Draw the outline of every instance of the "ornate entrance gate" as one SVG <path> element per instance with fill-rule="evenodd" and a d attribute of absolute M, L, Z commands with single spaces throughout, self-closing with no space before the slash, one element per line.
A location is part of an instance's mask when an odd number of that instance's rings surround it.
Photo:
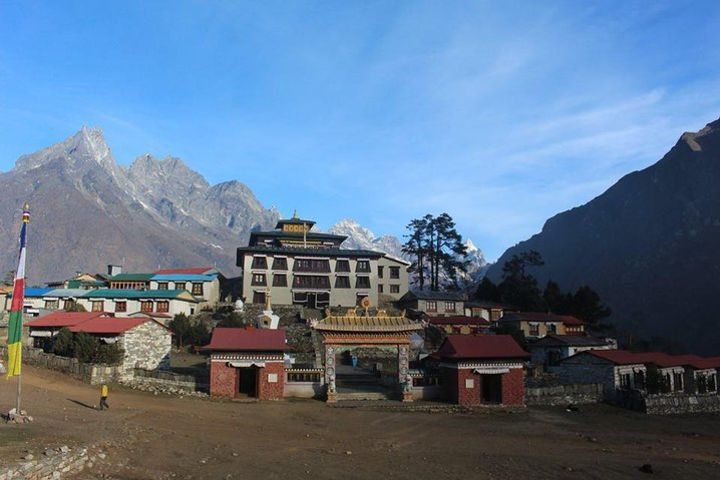
<path fill-rule="evenodd" d="M 356 309 L 350 309 L 343 315 L 332 315 L 326 311 L 326 317 L 315 324 L 314 328 L 322 335 L 323 353 L 322 357 L 324 365 L 327 402 L 332 403 L 337 401 L 337 371 L 336 356 L 339 351 L 360 347 L 393 347 L 397 349 L 397 369 L 393 370 L 396 374 L 394 387 L 403 401 L 412 401 L 412 381 L 409 375 L 410 338 L 413 331 L 421 330 L 423 326 L 406 318 L 403 313 L 399 316 L 389 316 L 384 310 L 380 310 L 372 317 L 365 308 L 364 315 L 358 315 Z"/>

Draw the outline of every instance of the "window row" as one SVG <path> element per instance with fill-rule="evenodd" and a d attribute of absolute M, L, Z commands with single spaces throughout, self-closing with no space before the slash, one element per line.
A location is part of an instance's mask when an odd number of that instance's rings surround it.
<path fill-rule="evenodd" d="M 293 288 L 330 289 L 330 277 L 326 276 L 302 275 L 295 275 L 293 279 Z M 251 286 L 267 286 L 267 276 L 263 273 L 253 273 L 251 281 Z M 288 287 L 287 275 L 283 274 L 273 274 L 272 287 Z M 334 288 L 351 288 L 350 276 L 338 276 L 335 280 Z M 357 276 L 355 280 L 355 288 L 371 288 L 370 277 L 364 276 Z M 391 285 L 391 293 L 399 293 L 399 285 Z M 397 287 L 397 291 L 393 291 L 393 287 Z"/>
<path fill-rule="evenodd" d="M 393 284 L 389 285 L 389 293 L 400 293 L 400 285 L 396 284 Z M 378 293 L 384 293 L 384 285 L 382 284 L 378 284 Z"/>
<path fill-rule="evenodd" d="M 444 304 L 444 313 L 452 313 L 456 312 L 456 302 L 452 301 L 445 301 Z M 431 312 L 437 312 L 437 301 L 431 300 L 426 300 L 426 311 Z"/>
<path fill-rule="evenodd" d="M 169 301 L 142 301 L 140 304 L 140 311 L 148 313 L 151 312 L 165 313 L 169 312 Z M 91 311 L 96 312 L 105 312 L 105 301 L 103 300 L 90 300 L 91 307 Z M 127 312 L 127 301 L 114 301 L 114 312 L 122 313 Z M 60 306 L 60 300 L 45 300 L 45 309 L 50 310 L 57 310 Z M 63 301 L 63 309 L 67 310 L 72 309 L 76 306 L 77 302 L 72 299 L 67 299 Z"/>
<path fill-rule="evenodd" d="M 190 291 L 193 295 L 202 296 L 203 294 L 203 282 L 193 282 L 190 289 L 188 286 L 188 282 L 174 282 L 174 290 L 185 290 Z M 168 290 L 170 285 L 169 282 L 158 282 L 157 287 L 158 290 Z"/>
<path fill-rule="evenodd" d="M 301 272 L 331 273 L 330 261 L 325 259 L 296 259 L 292 271 Z M 260 270 L 264 270 L 268 268 L 268 264 L 267 257 L 253 257 L 251 269 Z M 287 258 L 283 257 L 273 257 L 272 270 L 288 270 Z M 370 260 L 358 260 L 356 263 L 356 272 L 368 273 L 371 272 Z M 351 269 L 349 260 L 336 260 L 335 272 L 351 272 Z M 399 267 L 390 267 L 390 274 L 391 278 L 399 278 Z"/>

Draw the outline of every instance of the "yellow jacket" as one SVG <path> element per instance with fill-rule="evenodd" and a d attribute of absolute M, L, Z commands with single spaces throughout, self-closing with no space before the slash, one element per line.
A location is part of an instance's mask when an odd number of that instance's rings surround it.
<path fill-rule="evenodd" d="M 101 397 L 107 397 L 108 395 L 108 389 L 107 385 L 102 385 L 101 390 Z"/>

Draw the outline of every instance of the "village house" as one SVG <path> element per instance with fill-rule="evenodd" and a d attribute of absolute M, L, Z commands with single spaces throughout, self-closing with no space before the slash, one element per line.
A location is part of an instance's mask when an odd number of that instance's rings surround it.
<path fill-rule="evenodd" d="M 556 373 L 564 384 L 586 384 L 597 383 L 603 385 L 605 399 L 609 401 L 615 401 L 618 391 L 638 389 L 643 391 L 646 385 L 647 369 L 643 358 L 632 352 L 621 350 L 587 350 L 561 360 L 557 366 L 550 369 L 551 373 Z"/>
<path fill-rule="evenodd" d="M 617 342 L 612 339 L 604 339 L 587 336 L 549 334 L 535 342 L 529 344 L 526 348 L 530 351 L 533 365 L 555 366 L 562 360 L 583 351 L 590 350 L 610 350 L 617 349 Z"/>
<path fill-rule="evenodd" d="M 33 347 L 37 348 L 41 348 L 46 351 L 50 351 L 54 342 L 54 338 L 61 329 L 77 325 L 88 320 L 101 317 L 106 318 L 113 315 L 105 312 L 54 312 L 25 323 L 29 330 L 29 335 L 28 339 Z"/>
<path fill-rule="evenodd" d="M 708 358 L 695 355 L 680 355 L 673 357 L 675 363 L 681 365 L 684 369 L 684 376 L 683 381 L 685 393 L 692 394 L 717 394 L 718 390 L 717 381 L 717 371 L 720 367 L 720 357 L 712 357 Z"/>
<path fill-rule="evenodd" d="M 513 312 L 511 313 L 506 313 L 499 319 L 498 324 L 501 326 L 506 326 L 517 329 L 523 332 L 524 336 L 529 339 L 538 339 L 544 337 L 549 334 L 562 335 L 575 335 L 580 336 L 585 335 L 585 323 L 581 320 L 569 315 L 557 315 L 552 313 L 534 312 Z"/>
<path fill-rule="evenodd" d="M 248 397 L 263 400 L 278 400 L 283 397 L 285 376 L 284 353 L 287 349 L 284 330 L 249 328 L 214 328 L 209 346 L 203 347 L 210 355 L 210 395 L 229 398 L 239 398 Z"/>
<path fill-rule="evenodd" d="M 242 294 L 247 303 L 263 305 L 269 293 L 274 305 L 299 305 L 317 308 L 341 306 L 346 307 L 356 306 L 364 298 L 368 297 L 373 305 L 378 305 L 378 292 L 400 298 L 407 290 L 408 280 L 407 263 L 378 251 L 345 249 L 340 248 L 347 236 L 329 234 L 312 231 L 314 221 L 301 219 L 295 216 L 291 219 L 279 220 L 274 231 L 251 232 L 248 246 L 237 249 L 237 265 L 243 269 L 243 283 Z"/>
<path fill-rule="evenodd" d="M 468 301 L 464 302 L 465 316 L 480 317 L 492 323 L 497 322 L 503 315 L 505 311 L 514 310 L 518 310 L 514 307 L 511 307 L 506 305 L 487 301 Z"/>
<path fill-rule="evenodd" d="M 197 268 L 166 269 L 156 271 L 150 279 L 149 290 L 186 290 L 199 300 L 199 308 L 210 307 L 215 307 L 221 300 L 221 283 L 224 278 L 220 272 L 216 269 L 208 267 L 201 267 Z"/>
<path fill-rule="evenodd" d="M 426 315 L 432 317 L 464 315 L 464 296 L 458 293 L 450 292 L 420 291 L 408 291 L 398 302 L 399 307 L 408 310 L 411 315 Z"/>
<path fill-rule="evenodd" d="M 73 333 L 83 332 L 98 338 L 103 342 L 109 344 L 117 343 L 124 353 L 121 365 L 121 377 L 126 378 L 133 378 L 135 368 L 150 370 L 169 368 L 172 334 L 168 328 L 150 318 L 118 318 L 104 312 L 55 312 L 46 316 L 27 322 L 30 334 L 36 346 L 49 350 L 53 339 L 62 328 L 67 328 Z"/>
<path fill-rule="evenodd" d="M 426 319 L 428 326 L 433 326 L 440 329 L 446 334 L 474 334 L 485 333 L 489 330 L 491 323 L 482 317 L 460 316 L 433 316 Z"/>
<path fill-rule="evenodd" d="M 82 306 L 88 311 L 105 311 L 114 312 L 116 317 L 126 317 L 133 313 L 139 312 L 144 313 L 160 313 L 172 316 L 179 314 L 192 315 L 198 310 L 198 300 L 186 290 L 137 290 L 100 289 L 88 291 L 76 299 L 77 303 Z"/>
<path fill-rule="evenodd" d="M 530 355 L 522 349 L 510 335 L 449 335 L 438 351 L 431 355 L 428 363 L 439 369 L 443 383 L 447 389 L 446 395 L 449 401 L 465 406 L 484 406 L 491 405 L 524 406 L 524 363 Z"/>

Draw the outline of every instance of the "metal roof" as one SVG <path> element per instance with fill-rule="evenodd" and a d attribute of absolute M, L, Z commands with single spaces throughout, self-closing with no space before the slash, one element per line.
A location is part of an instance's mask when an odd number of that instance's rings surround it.
<path fill-rule="evenodd" d="M 217 279 L 217 274 L 213 275 L 195 274 L 157 274 L 152 277 L 151 280 L 156 281 L 179 281 L 202 282 L 209 282 Z"/>
<path fill-rule="evenodd" d="M 411 320 L 403 316 L 390 316 L 381 314 L 374 316 L 365 316 L 350 313 L 345 315 L 331 315 L 319 321 L 314 327 L 318 331 L 352 332 L 379 333 L 384 332 L 407 332 L 417 330 L 422 330 L 422 325 Z"/>
<path fill-rule="evenodd" d="M 86 298 L 108 298 L 131 299 L 174 299 L 188 301 L 196 303 L 199 301 L 185 290 L 142 290 L 120 289 L 100 289 L 88 291 L 83 297 Z"/>

